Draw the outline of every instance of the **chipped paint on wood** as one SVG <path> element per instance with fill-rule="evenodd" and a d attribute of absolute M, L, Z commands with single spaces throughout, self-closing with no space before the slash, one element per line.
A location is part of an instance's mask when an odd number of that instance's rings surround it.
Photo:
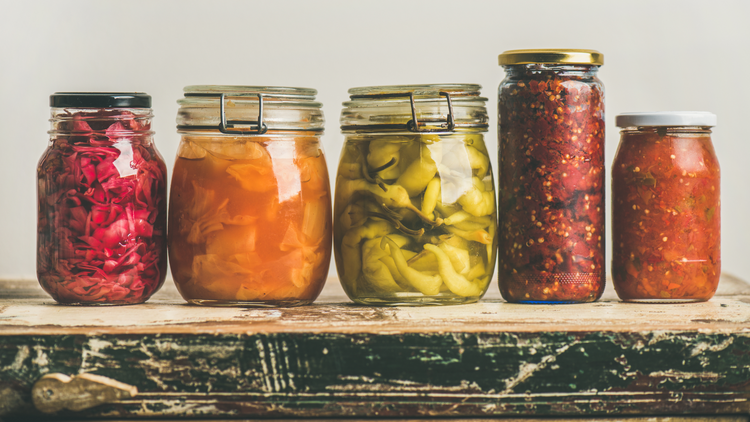
<path fill-rule="evenodd" d="M 156 415 L 203 417 L 225 416 L 266 417 L 394 416 L 601 415 L 614 414 L 725 413 L 750 412 L 750 334 L 664 333 L 577 333 L 571 332 L 517 333 L 495 332 L 489 333 L 408 333 L 396 336 L 364 333 L 360 335 L 276 333 L 259 334 L 130 336 L 126 335 L 66 336 L 62 341 L 56 336 L 4 336 L 0 350 L 1 389 L 8 379 L 15 379 L 24 401 L 33 382 L 46 370 L 67 373 L 92 372 L 138 387 L 139 396 L 81 412 L 81 416 L 152 417 Z M 48 358 L 48 366 L 39 366 L 30 350 L 41 350 Z"/>

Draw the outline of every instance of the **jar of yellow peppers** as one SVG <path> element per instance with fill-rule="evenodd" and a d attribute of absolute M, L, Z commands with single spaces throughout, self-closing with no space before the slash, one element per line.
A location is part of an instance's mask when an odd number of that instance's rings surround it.
<path fill-rule="evenodd" d="M 334 213 L 334 252 L 339 277 L 348 296 L 356 303 L 372 305 L 443 305 L 475 302 L 484 295 L 492 276 L 495 263 L 497 218 L 493 176 L 483 134 L 489 125 L 484 98 L 479 96 L 480 86 L 464 84 L 388 86 L 355 88 L 349 90 L 351 101 L 345 102 L 340 121 L 345 140 L 336 178 Z"/>

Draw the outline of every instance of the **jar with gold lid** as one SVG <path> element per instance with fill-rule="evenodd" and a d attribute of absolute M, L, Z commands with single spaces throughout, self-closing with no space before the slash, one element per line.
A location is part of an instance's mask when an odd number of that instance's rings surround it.
<path fill-rule="evenodd" d="M 602 295 L 605 284 L 605 251 L 604 86 L 596 75 L 604 57 L 594 50 L 543 49 L 506 51 L 499 56 L 499 64 L 505 68 L 506 76 L 499 86 L 498 99 L 498 120 L 499 239 L 498 276 L 501 293 L 510 302 L 533 303 L 570 303 L 595 301 Z"/>

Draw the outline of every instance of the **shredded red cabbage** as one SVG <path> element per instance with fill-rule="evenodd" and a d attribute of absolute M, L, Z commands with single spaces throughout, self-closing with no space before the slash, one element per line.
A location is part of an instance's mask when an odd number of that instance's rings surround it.
<path fill-rule="evenodd" d="M 151 142 L 150 121 L 123 110 L 77 110 L 53 123 L 52 143 L 39 162 L 38 198 L 39 203 L 37 273 L 41 285 L 57 301 L 63 303 L 98 303 L 117 304 L 140 303 L 148 299 L 163 283 L 166 273 L 166 170 L 163 160 Z"/>

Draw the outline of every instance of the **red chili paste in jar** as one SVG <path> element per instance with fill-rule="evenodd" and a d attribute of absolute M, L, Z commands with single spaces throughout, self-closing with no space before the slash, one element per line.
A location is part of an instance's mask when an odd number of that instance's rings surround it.
<path fill-rule="evenodd" d="M 605 281 L 604 248 L 604 122 L 603 87 L 596 75 L 598 65 L 569 63 L 539 64 L 506 66 L 508 76 L 500 86 L 499 95 L 499 261 L 499 283 L 503 298 L 513 302 L 588 302 L 597 300 L 603 291 Z"/>

